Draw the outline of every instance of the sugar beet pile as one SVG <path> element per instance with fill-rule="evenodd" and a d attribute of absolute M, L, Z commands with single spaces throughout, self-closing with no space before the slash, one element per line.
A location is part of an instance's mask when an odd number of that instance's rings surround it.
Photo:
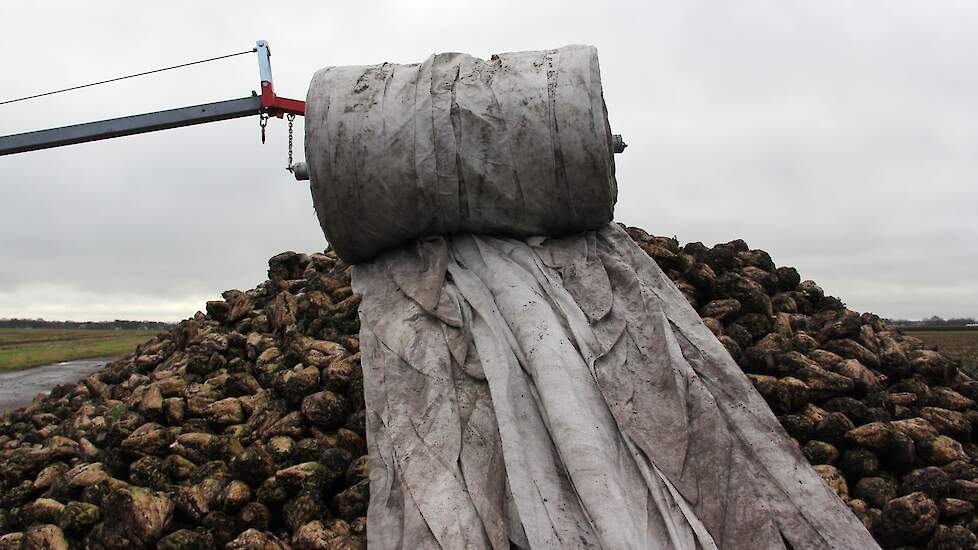
<path fill-rule="evenodd" d="M 0 550 L 47 548 L 255 548 L 338 549 L 363 548 L 369 495 L 357 313 L 359 299 L 350 288 L 349 267 L 330 253 L 307 255 L 288 252 L 269 259 L 269 279 L 250 292 L 228 291 L 202 313 L 139 347 L 134 355 L 115 362 L 80 383 L 55 387 L 51 395 L 2 418 L 0 431 Z M 976 548 L 978 490 L 978 447 L 972 441 L 972 422 L 978 422 L 978 383 L 948 358 L 888 326 L 876 315 L 854 313 L 789 267 L 776 268 L 769 255 L 738 240 L 711 248 L 653 236 L 633 227 L 628 233 L 668 274 L 747 374 L 818 472 L 886 548 Z"/>

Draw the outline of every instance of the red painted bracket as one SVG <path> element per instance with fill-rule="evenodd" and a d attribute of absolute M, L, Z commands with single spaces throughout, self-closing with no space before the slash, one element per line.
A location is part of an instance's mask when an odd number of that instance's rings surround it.
<path fill-rule="evenodd" d="M 261 95 L 261 101 L 262 111 L 266 113 L 270 116 L 274 116 L 280 118 L 287 114 L 304 116 L 306 102 L 277 96 L 275 93 L 271 82 L 263 81 L 261 83 L 262 92 Z"/>

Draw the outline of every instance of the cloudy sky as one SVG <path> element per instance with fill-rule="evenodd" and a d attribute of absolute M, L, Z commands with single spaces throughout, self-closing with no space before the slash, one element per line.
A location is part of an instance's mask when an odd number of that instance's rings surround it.
<path fill-rule="evenodd" d="M 7 1 L 0 3 L 4 52 L 0 100 L 250 48 L 257 38 L 269 39 L 278 94 L 302 99 L 311 74 L 321 66 L 421 61 L 433 52 L 460 51 L 480 56 L 587 42 L 599 47 L 604 90 L 613 129 L 631 145 L 618 159 L 619 220 L 655 233 L 712 244 L 739 238 L 768 251 L 779 265 L 791 265 L 855 309 L 891 317 L 978 316 L 978 3 L 968 1 L 654 1 L 375 1 L 255 2 Z M 284 250 L 315 251 L 326 247 L 307 188 L 286 174 L 286 124 L 273 119 L 267 145 L 260 144 L 257 117 L 0 158 L 0 317 L 94 320 L 122 318 L 177 320 L 189 316 L 226 288 L 250 288 L 264 279 L 267 257 Z M 0 135 L 244 96 L 257 89 L 257 67 L 252 55 L 0 107 Z"/>

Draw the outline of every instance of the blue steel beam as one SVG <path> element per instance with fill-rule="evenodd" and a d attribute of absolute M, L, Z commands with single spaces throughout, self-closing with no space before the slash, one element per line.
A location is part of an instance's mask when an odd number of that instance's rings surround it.
<path fill-rule="evenodd" d="M 261 98 L 255 95 L 248 97 L 199 105 L 62 127 L 42 130 L 0 137 L 0 156 L 55 147 L 119 137 L 167 129 L 187 126 L 260 114 L 262 109 Z"/>

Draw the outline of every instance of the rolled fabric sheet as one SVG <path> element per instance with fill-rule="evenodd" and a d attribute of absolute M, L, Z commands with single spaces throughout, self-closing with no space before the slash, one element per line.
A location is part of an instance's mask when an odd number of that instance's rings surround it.
<path fill-rule="evenodd" d="M 497 54 L 486 60 L 459 53 L 435 54 L 420 64 L 391 64 L 323 68 L 314 75 L 306 97 L 305 146 L 313 200 L 324 234 L 339 257 L 352 264 L 368 260 L 381 252 L 418 237 L 464 233 L 525 237 L 535 235 L 561 235 L 598 228 L 612 220 L 617 193 L 612 137 L 602 93 L 596 48 L 575 44 L 552 50 Z"/>
<path fill-rule="evenodd" d="M 354 265 L 352 286 L 362 297 L 359 312 L 370 478 L 368 546 L 373 549 L 652 548 L 667 550 L 788 549 L 878 549 L 869 532 L 813 470 L 756 390 L 664 272 L 611 221 L 616 197 L 612 137 L 601 92 L 596 50 L 585 45 L 554 50 L 496 55 L 487 61 L 460 54 L 437 54 L 421 64 L 326 68 L 316 73 L 307 95 L 306 152 L 314 203 L 327 239 L 341 258 Z"/>

